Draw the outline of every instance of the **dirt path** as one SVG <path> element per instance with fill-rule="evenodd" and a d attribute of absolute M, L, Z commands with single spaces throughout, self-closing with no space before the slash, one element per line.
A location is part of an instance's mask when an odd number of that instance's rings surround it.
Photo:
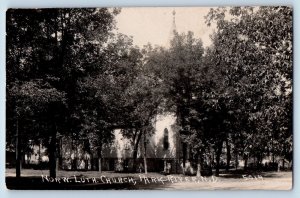
<path fill-rule="evenodd" d="M 167 189 L 186 190 L 241 190 L 291 190 L 292 188 L 292 177 L 284 178 L 286 177 L 282 178 L 268 178 L 248 180 L 241 178 L 243 179 L 231 179 L 217 178 L 217 181 L 213 182 L 201 182 L 203 181 L 197 182 L 187 182 L 169 183 L 166 187 Z"/>

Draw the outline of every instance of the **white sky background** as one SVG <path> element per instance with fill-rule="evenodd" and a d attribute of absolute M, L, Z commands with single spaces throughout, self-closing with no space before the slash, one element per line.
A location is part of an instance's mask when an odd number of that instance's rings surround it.
<path fill-rule="evenodd" d="M 133 43 L 141 48 L 148 43 L 152 44 L 153 46 L 157 45 L 166 47 L 168 45 L 170 37 L 173 18 L 172 13 L 174 9 L 176 12 L 176 28 L 179 33 L 187 32 L 190 31 L 194 32 L 194 37 L 202 39 L 204 47 L 210 46 L 211 42 L 209 35 L 213 32 L 213 28 L 206 25 L 204 17 L 209 11 L 209 7 L 141 7 L 143 8 L 136 7 L 131 8 L 122 8 L 121 12 L 116 18 L 117 24 L 117 32 L 125 34 L 129 36 L 133 36 Z"/>

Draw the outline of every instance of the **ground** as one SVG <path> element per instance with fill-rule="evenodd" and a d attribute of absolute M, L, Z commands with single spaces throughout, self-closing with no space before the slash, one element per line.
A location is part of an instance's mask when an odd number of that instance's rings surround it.
<path fill-rule="evenodd" d="M 142 173 L 126 173 L 104 172 L 100 173 L 96 171 L 58 171 L 56 178 L 49 177 L 49 170 L 42 170 L 22 169 L 22 176 L 19 180 L 15 178 L 15 169 L 6 169 L 6 184 L 9 189 L 93 189 L 97 190 L 106 189 L 131 189 L 135 190 L 140 189 L 154 189 L 177 190 L 222 190 L 227 189 L 240 190 L 238 189 L 245 190 L 255 189 L 262 190 L 288 190 L 292 189 L 292 172 L 265 172 L 249 173 L 233 171 L 228 172 L 222 171 L 219 177 L 212 176 L 210 177 L 204 177 L 186 176 L 178 174 L 164 175 L 157 173 L 149 173 L 146 175 Z"/>

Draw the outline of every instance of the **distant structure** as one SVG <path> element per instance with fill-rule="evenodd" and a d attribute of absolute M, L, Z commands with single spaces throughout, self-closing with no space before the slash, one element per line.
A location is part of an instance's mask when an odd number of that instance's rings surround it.
<path fill-rule="evenodd" d="M 174 9 L 172 12 L 173 19 L 172 20 L 172 24 L 170 30 L 169 36 L 166 44 L 167 48 L 170 48 L 170 44 L 172 39 L 173 39 L 175 34 L 177 33 L 176 20 L 176 12 Z"/>
<path fill-rule="evenodd" d="M 154 133 L 151 137 L 147 136 L 146 148 L 147 168 L 148 171 L 159 172 L 174 173 L 180 171 L 178 160 L 179 158 L 178 153 L 180 149 L 179 147 L 180 145 L 178 141 L 178 131 L 176 128 L 176 118 L 170 114 L 165 115 L 157 115 L 156 120 L 153 124 L 155 129 Z M 124 172 L 129 171 L 143 171 L 144 167 L 143 157 L 144 149 L 144 137 L 141 138 L 138 149 L 137 158 L 135 162 L 133 158 L 133 146 L 130 140 L 122 136 L 121 130 L 115 130 L 115 139 L 112 145 L 106 147 L 103 151 L 102 169 L 107 170 Z M 133 170 L 134 166 L 137 170 Z"/>
<path fill-rule="evenodd" d="M 171 35 L 173 38 L 174 33 L 178 32 L 177 31 L 175 18 L 176 16 L 176 12 L 174 9 L 172 13 L 173 17 L 173 20 L 171 30 Z"/>

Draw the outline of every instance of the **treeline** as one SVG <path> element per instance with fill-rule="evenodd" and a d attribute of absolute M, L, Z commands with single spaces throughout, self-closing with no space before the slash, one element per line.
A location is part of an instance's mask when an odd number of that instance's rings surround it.
<path fill-rule="evenodd" d="M 201 40 L 194 38 L 193 33 L 181 34 L 175 32 L 169 49 L 149 45 L 141 49 L 133 46 L 131 37 L 114 33 L 115 25 L 114 17 L 119 13 L 120 9 L 37 9 L 33 10 L 11 9 L 7 11 L 7 66 L 6 70 L 7 82 L 7 132 L 6 147 L 17 152 L 16 174 L 20 176 L 21 153 L 27 149 L 29 140 L 46 146 L 49 158 L 50 177 L 56 177 L 57 140 L 61 137 L 71 136 L 77 139 L 87 139 L 92 150 L 97 151 L 100 165 L 103 145 L 112 141 L 114 129 L 121 129 L 123 135 L 131 140 L 133 147 L 133 159 L 137 158 L 138 144 L 148 142 L 140 139 L 150 137 L 154 131 L 153 126 L 154 117 L 163 112 L 171 112 L 175 113 L 183 147 L 183 168 L 186 160 L 198 160 L 198 173 L 206 160 L 214 161 L 217 175 L 220 167 L 220 160 L 224 141 L 226 145 L 228 165 L 232 156 L 243 156 L 246 163 L 249 157 L 256 157 L 258 165 L 265 156 L 282 157 L 292 161 L 292 9 L 288 7 L 235 7 L 213 9 L 206 15 L 207 25 L 216 24 L 216 31 L 212 36 L 213 45 L 204 50 Z M 145 159 L 145 172 L 147 164 Z"/>

